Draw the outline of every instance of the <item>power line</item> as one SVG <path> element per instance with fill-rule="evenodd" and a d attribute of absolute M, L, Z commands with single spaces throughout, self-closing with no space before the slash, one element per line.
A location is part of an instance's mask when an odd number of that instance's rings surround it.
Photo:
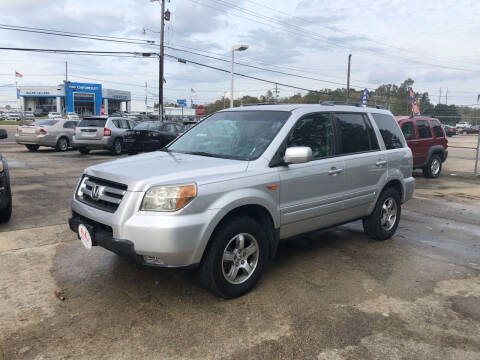
<path fill-rule="evenodd" d="M 299 35 L 328 43 L 340 47 L 344 48 L 350 51 L 355 48 L 357 50 L 364 53 L 373 54 L 378 57 L 384 57 L 391 58 L 395 60 L 401 60 L 405 62 L 431 66 L 441 68 L 453 70 L 478 73 L 480 70 L 469 69 L 439 64 L 435 64 L 395 55 L 391 55 L 387 53 L 382 53 L 377 50 L 356 46 L 354 47 L 340 44 L 319 34 L 312 32 L 308 32 L 301 28 L 298 31 L 298 26 L 283 23 L 276 19 L 260 15 L 257 13 L 249 14 L 247 10 L 243 9 L 243 11 L 236 9 L 229 9 L 219 8 L 194 0 L 190 0 L 191 2 L 211 8 L 217 11 L 229 13 L 231 10 L 240 12 L 240 14 L 234 12 L 234 15 L 251 21 L 272 27 L 272 24 L 269 24 L 252 18 L 248 16 L 242 15 L 242 13 L 259 18 L 268 18 L 266 20 L 282 26 L 273 26 L 275 28 L 295 35 Z M 218 3 L 219 0 L 210 0 Z M 293 28 L 293 30 L 287 27 Z"/>

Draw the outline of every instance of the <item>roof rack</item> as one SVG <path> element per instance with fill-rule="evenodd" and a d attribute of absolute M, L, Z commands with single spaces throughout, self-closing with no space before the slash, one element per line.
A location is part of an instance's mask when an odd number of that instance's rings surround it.
<path fill-rule="evenodd" d="M 342 105 L 359 107 L 363 106 L 361 103 L 357 102 L 334 101 L 324 101 L 319 104 L 326 106 L 329 106 Z M 368 104 L 365 106 L 378 109 L 385 109 L 385 107 L 377 104 Z"/>

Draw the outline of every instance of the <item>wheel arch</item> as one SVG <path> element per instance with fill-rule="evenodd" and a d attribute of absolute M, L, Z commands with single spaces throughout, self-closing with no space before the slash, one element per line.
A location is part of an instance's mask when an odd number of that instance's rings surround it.
<path fill-rule="evenodd" d="M 228 210 L 221 211 L 211 225 L 210 230 L 206 234 L 208 238 L 202 251 L 202 261 L 211 239 L 217 229 L 224 223 L 230 219 L 243 216 L 251 218 L 259 223 L 264 228 L 268 242 L 267 250 L 268 249 L 267 259 L 272 259 L 275 255 L 278 246 L 279 238 L 279 229 L 275 227 L 274 219 L 269 209 L 263 205 L 258 203 L 251 203 L 239 205 Z"/>

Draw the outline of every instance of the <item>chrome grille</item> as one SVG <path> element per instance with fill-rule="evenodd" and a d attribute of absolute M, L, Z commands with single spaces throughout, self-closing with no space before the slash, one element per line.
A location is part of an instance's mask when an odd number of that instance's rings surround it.
<path fill-rule="evenodd" d="M 76 193 L 76 198 L 80 201 L 102 210 L 114 213 L 122 201 L 127 189 L 126 185 L 113 182 L 89 176 L 84 176 Z"/>

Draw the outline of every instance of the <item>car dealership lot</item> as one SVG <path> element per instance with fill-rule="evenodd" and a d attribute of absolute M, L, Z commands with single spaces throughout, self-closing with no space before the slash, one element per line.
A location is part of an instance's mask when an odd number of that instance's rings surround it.
<path fill-rule="evenodd" d="M 96 246 L 88 253 L 68 228 L 67 221 L 71 196 L 83 168 L 114 158 L 108 152 L 96 151 L 86 156 L 74 151 L 61 153 L 45 148 L 33 153 L 12 142 L 1 142 L 0 149 L 10 164 L 15 209 L 11 221 L 0 228 L 0 358 L 92 358 L 173 358 L 234 358 L 383 359 L 401 357 L 411 359 L 435 358 L 479 359 L 480 350 L 480 181 L 469 177 L 450 176 L 451 152 L 446 164 L 447 172 L 437 180 L 428 180 L 418 175 L 416 196 L 404 207 L 399 229 L 393 239 L 382 242 L 371 241 L 363 234 L 360 222 L 308 235 L 281 244 L 278 255 L 255 290 L 243 297 L 227 301 L 219 299 L 200 286 L 194 272 L 144 268 Z M 61 301 L 53 293 L 59 289 L 67 299 Z"/>

